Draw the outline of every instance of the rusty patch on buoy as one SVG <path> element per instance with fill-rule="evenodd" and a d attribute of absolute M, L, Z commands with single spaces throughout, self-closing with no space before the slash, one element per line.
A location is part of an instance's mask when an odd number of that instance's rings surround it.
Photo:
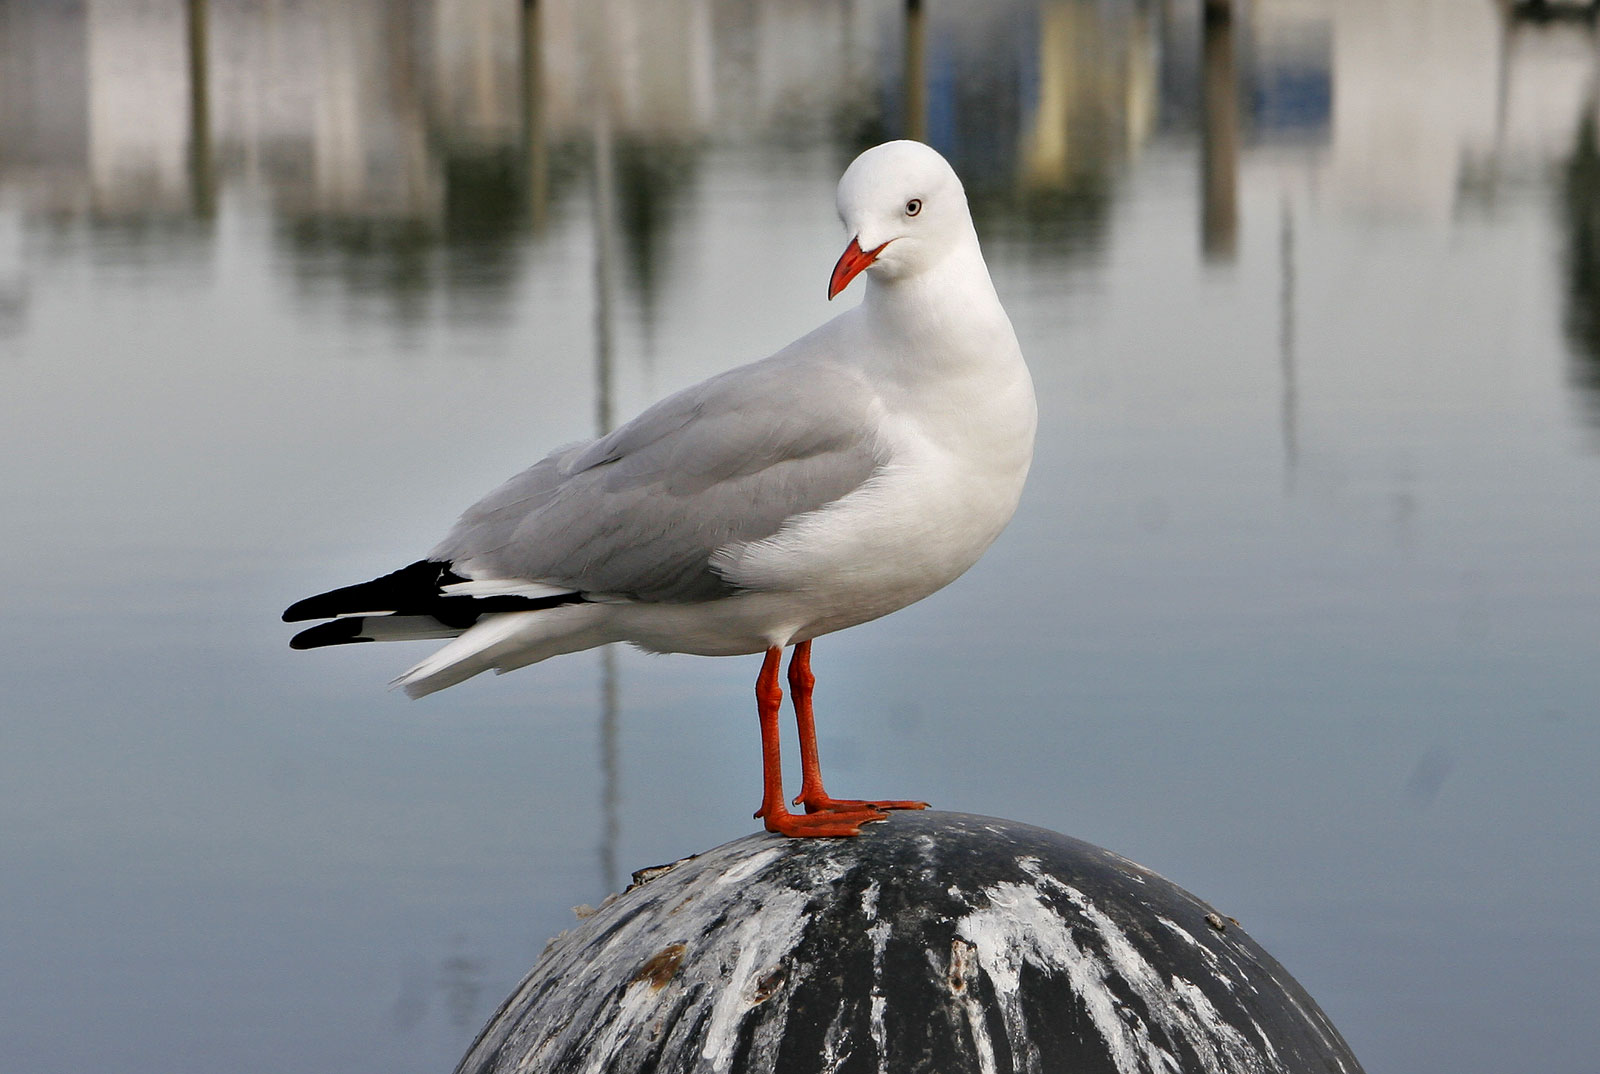
<path fill-rule="evenodd" d="M 623 893 L 629 892 L 666 874 L 681 865 L 693 859 L 699 855 L 690 855 L 672 862 L 660 865 L 646 867 L 635 871 L 631 875 L 632 881 Z"/>
<path fill-rule="evenodd" d="M 779 967 L 766 975 L 758 982 L 751 998 L 752 1006 L 764 1002 L 780 989 L 786 980 L 786 974 L 783 968 Z"/>
<path fill-rule="evenodd" d="M 686 946 L 682 943 L 674 943 L 668 945 L 645 962 L 629 983 L 648 980 L 653 990 L 658 990 L 666 986 L 679 969 L 686 951 Z"/>
<path fill-rule="evenodd" d="M 957 937 L 952 943 L 950 961 L 947 973 L 947 983 L 953 993 L 959 994 L 966 991 L 968 980 L 976 977 L 977 968 L 976 961 L 977 945 Z"/>

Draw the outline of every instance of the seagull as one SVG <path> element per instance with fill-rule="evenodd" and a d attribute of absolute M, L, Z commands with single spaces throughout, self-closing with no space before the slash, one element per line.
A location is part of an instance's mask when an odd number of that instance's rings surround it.
<path fill-rule="evenodd" d="M 490 670 L 501 673 L 561 655 L 624 640 L 648 651 L 720 656 L 764 654 L 756 684 L 763 762 L 761 817 L 768 831 L 796 837 L 850 837 L 891 809 L 925 808 L 916 801 L 835 799 L 824 790 L 817 753 L 810 660 L 812 639 L 884 616 L 930 595 L 963 574 L 995 540 L 1015 512 L 1032 458 L 1037 416 L 1031 377 L 984 261 L 961 182 L 944 157 L 927 145 L 902 139 L 868 149 L 852 162 L 837 185 L 837 207 L 850 241 L 828 280 L 829 300 L 864 273 L 864 300 L 770 357 L 732 369 L 661 400 L 606 436 L 559 448 L 473 504 L 427 557 L 375 580 L 308 597 L 285 610 L 284 621 L 330 620 L 297 633 L 292 648 L 407 639 L 453 639 L 394 681 L 414 698 Z M 779 748 L 780 668 L 784 648 L 793 647 L 787 673 L 802 755 L 801 814 L 785 805 Z"/>

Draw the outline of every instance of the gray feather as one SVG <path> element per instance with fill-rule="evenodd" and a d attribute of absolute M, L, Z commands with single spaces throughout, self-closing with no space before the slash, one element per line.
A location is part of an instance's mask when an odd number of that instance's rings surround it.
<path fill-rule="evenodd" d="M 606 437 L 561 449 L 508 481 L 470 508 L 432 554 L 473 577 L 527 578 L 597 594 L 660 602 L 700 602 L 733 592 L 710 562 L 716 548 L 770 537 L 790 518 L 825 506 L 863 485 L 883 460 L 871 434 L 879 404 L 875 393 L 856 372 L 811 356 L 806 339 L 774 357 L 726 373 L 661 401 Z"/>

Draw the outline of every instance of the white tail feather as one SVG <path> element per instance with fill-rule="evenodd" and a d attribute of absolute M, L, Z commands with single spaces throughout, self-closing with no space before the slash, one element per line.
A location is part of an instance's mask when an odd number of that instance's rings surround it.
<path fill-rule="evenodd" d="M 452 639 L 463 633 L 461 629 L 447 626 L 431 616 L 413 615 L 371 615 L 363 617 L 359 637 L 377 641 L 442 639 Z"/>
<path fill-rule="evenodd" d="M 570 586 L 553 585 L 524 579 L 483 578 L 448 584 L 441 587 L 441 593 L 447 596 L 467 596 L 478 597 L 512 595 L 539 598 L 569 595 L 575 592 Z"/>
<path fill-rule="evenodd" d="M 533 611 L 499 613 L 485 616 L 465 632 L 399 677 L 391 685 L 401 687 L 414 699 L 453 685 L 488 670 L 509 670 L 569 652 L 579 651 L 613 640 L 604 633 L 605 605 L 574 604 Z"/>

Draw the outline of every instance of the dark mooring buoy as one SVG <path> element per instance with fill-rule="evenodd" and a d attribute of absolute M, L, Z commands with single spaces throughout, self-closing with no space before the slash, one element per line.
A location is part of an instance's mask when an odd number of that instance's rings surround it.
<path fill-rule="evenodd" d="M 1360 1073 L 1360 1065 L 1314 1001 L 1239 925 L 1172 883 L 1107 850 L 1037 827 L 985 817 L 931 811 L 896 814 L 854 839 L 801 840 L 751 835 L 661 870 L 648 870 L 633 887 L 551 942 L 538 964 L 484 1028 L 457 1073 L 526 1071 L 542 1074 L 721 1074 L 727 1072 L 918 1074 L 1329 1072 Z"/>

